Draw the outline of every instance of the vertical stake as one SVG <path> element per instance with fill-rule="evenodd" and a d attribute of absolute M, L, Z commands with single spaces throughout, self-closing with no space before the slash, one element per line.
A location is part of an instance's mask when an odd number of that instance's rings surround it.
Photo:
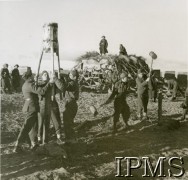
<path fill-rule="evenodd" d="M 43 55 L 43 48 L 41 51 L 40 59 L 39 60 L 38 69 L 36 77 L 36 84 L 38 87 L 38 80 L 40 69 L 42 59 Z"/>
<path fill-rule="evenodd" d="M 58 66 L 58 79 L 61 79 L 60 74 L 60 64 L 59 51 L 59 43 L 57 41 L 57 50 L 56 55 L 57 53 Z M 62 94 L 60 90 L 59 94 L 60 96 L 60 100 L 64 99 L 62 98 Z"/>
<path fill-rule="evenodd" d="M 51 52 L 53 64 L 52 68 L 54 69 L 52 69 L 53 75 L 55 72 L 54 68 L 55 70 L 54 63 L 54 44 L 53 39 L 54 41 L 53 33 L 51 35 Z M 51 99 L 53 102 L 55 95 L 55 85 L 53 84 L 52 90 L 52 94 Z M 51 32 L 53 32 L 53 28 L 54 27 L 50 27 L 52 28 Z"/>

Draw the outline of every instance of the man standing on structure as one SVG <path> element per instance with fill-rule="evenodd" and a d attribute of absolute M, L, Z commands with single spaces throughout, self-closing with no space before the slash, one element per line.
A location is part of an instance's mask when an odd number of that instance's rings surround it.
<path fill-rule="evenodd" d="M 126 50 L 124 46 L 121 44 L 120 43 L 120 47 L 119 50 L 120 48 L 119 55 L 123 55 L 127 56 L 128 55 Z"/>
<path fill-rule="evenodd" d="M 104 54 L 108 53 L 107 46 L 108 48 L 108 43 L 106 39 L 105 40 L 105 36 L 102 36 L 102 40 L 101 40 L 99 45 L 100 47 L 99 46 L 100 54 L 103 55 L 103 54 L 106 55 Z"/>

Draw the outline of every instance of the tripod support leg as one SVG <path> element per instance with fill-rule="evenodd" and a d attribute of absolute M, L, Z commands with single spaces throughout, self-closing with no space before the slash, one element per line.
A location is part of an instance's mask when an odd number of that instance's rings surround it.
<path fill-rule="evenodd" d="M 43 51 L 42 49 L 39 61 L 37 74 L 36 77 L 36 84 L 38 87 L 38 80 L 40 69 L 42 59 L 43 55 Z"/>

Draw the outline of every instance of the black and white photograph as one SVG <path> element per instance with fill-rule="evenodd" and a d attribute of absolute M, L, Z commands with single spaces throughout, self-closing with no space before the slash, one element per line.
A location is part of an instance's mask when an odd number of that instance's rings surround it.
<path fill-rule="evenodd" d="M 5 180 L 114 180 L 123 179 L 140 180 L 144 179 L 165 180 L 188 179 L 188 0 L 182 0 L 0 0 L 0 66 L 1 70 L 0 133 L 0 179 Z"/>

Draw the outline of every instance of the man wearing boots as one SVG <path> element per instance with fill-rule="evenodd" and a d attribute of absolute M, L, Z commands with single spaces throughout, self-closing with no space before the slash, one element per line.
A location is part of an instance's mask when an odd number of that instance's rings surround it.
<path fill-rule="evenodd" d="M 27 72 L 23 74 L 23 78 L 25 81 L 25 82 L 22 87 L 22 91 L 24 96 L 25 102 L 23 107 L 23 111 L 25 114 L 25 121 L 23 124 L 19 134 L 17 138 L 17 140 L 15 144 L 14 152 L 21 152 L 22 150 L 21 145 L 28 135 L 29 135 L 31 142 L 32 148 L 34 151 L 37 147 L 38 146 L 36 138 L 36 133 L 34 130 L 37 124 L 38 120 L 37 113 L 38 115 L 39 109 L 38 95 L 44 95 L 47 90 L 49 86 L 49 84 L 46 84 L 46 86 L 42 88 L 39 88 L 35 85 L 31 70 Z M 30 135 L 29 133 L 30 131 Z"/>
<path fill-rule="evenodd" d="M 129 86 L 128 79 L 128 75 L 125 71 L 124 73 L 121 73 L 119 81 L 115 83 L 112 93 L 108 99 L 105 103 L 100 106 L 102 106 L 109 103 L 114 99 L 114 113 L 113 124 L 114 122 L 113 128 L 113 132 L 116 133 L 117 131 L 116 125 L 119 120 L 120 114 L 122 115 L 124 123 L 128 126 L 128 123 L 127 123 L 130 116 L 130 109 L 126 101 L 126 96 L 128 92 Z"/>
<path fill-rule="evenodd" d="M 79 91 L 78 78 L 78 74 L 77 70 L 72 70 L 69 75 L 69 80 L 66 82 L 62 80 L 60 80 L 56 78 L 55 81 L 56 86 L 62 91 L 64 92 L 64 100 L 63 119 L 64 131 L 65 135 L 66 143 L 73 143 L 76 141 L 75 137 L 75 133 L 73 128 L 74 120 L 75 117 L 77 113 L 78 108 L 77 101 L 79 97 Z"/>

